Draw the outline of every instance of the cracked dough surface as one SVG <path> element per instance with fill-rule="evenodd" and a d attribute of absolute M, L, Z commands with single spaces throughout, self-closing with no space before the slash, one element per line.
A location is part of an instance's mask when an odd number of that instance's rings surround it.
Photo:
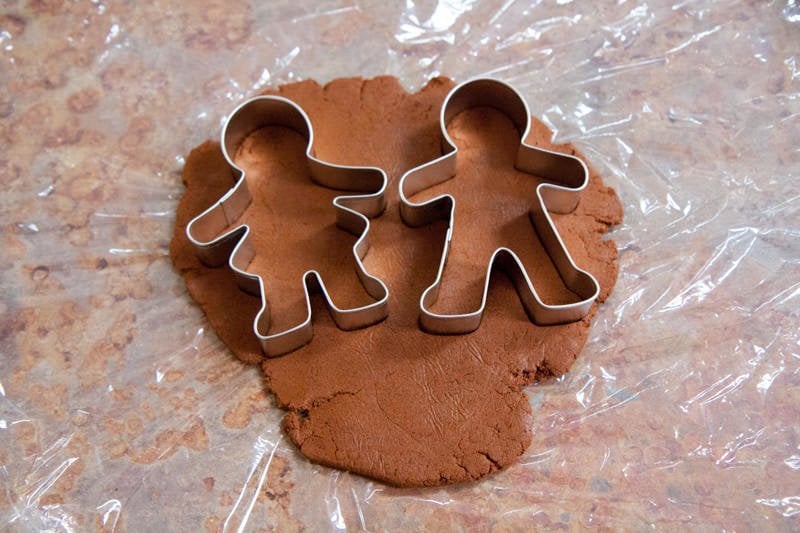
<path fill-rule="evenodd" d="M 261 364 L 266 386 L 286 412 L 283 429 L 309 460 L 400 486 L 430 486 L 474 480 L 511 464 L 530 445 L 531 410 L 522 386 L 566 372 L 585 344 L 594 310 L 582 322 L 542 328 L 529 322 L 509 281 L 501 275 L 493 277 L 484 321 L 475 333 L 458 336 L 426 335 L 417 325 L 419 295 L 434 279 L 446 227 L 444 222 L 421 228 L 405 227 L 398 213 L 397 182 L 404 171 L 440 155 L 439 106 L 454 82 L 436 77 L 418 93 L 408 94 L 394 77 L 338 79 L 322 86 L 312 80 L 286 85 L 274 91 L 301 104 L 314 124 L 316 156 L 335 163 L 379 166 L 389 174 L 388 209 L 372 222 L 366 268 L 385 282 L 390 290 L 390 315 L 382 324 L 351 332 L 337 330 L 318 297 L 313 301 L 314 338 L 310 344 L 286 356 L 264 360 L 251 328 L 260 300 L 239 291 L 227 267 L 208 269 L 197 260 L 183 232 L 187 222 L 232 187 L 232 177 L 216 143 L 206 142 L 192 151 L 184 168 L 185 193 L 179 205 L 170 254 L 194 299 L 200 304 L 217 334 L 243 362 Z M 251 269 L 265 277 L 275 327 L 296 321 L 299 275 L 309 265 L 319 265 L 337 305 L 358 305 L 365 298 L 347 254 L 356 238 L 334 227 L 334 207 L 326 207 L 336 193 L 310 183 L 303 168 L 303 139 L 292 132 L 268 127 L 250 136 L 237 153 L 237 163 L 245 168 L 255 199 L 243 217 L 258 237 Z M 509 121 L 495 111 L 477 108 L 458 115 L 449 128 L 461 149 L 458 177 L 419 194 L 455 193 L 463 206 L 479 205 L 499 181 L 504 185 L 487 207 L 456 214 L 457 233 L 440 301 L 444 308 L 470 306 L 475 299 L 476 279 L 489 248 L 505 245 L 517 248 L 544 301 L 561 302 L 575 298 L 562 284 L 525 216 L 537 180 L 514 169 L 500 140 L 515 133 Z M 609 226 L 621 222 L 622 210 L 616 195 L 590 167 L 591 181 L 574 213 L 553 217 L 576 263 L 593 274 L 601 285 L 600 303 L 610 294 L 617 276 L 615 243 L 602 239 Z M 575 154 L 572 145 L 551 145 L 549 129 L 535 119 L 528 142 Z"/>

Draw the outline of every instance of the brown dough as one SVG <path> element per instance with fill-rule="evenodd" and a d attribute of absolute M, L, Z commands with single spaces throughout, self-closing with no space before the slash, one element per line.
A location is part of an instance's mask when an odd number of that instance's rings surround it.
<path fill-rule="evenodd" d="M 338 79 L 322 87 L 312 80 L 283 86 L 276 92 L 301 104 L 314 124 L 316 155 L 334 163 L 379 166 L 389 174 L 386 213 L 372 221 L 370 250 L 364 265 L 390 288 L 390 313 L 384 322 L 359 331 L 337 330 L 318 297 L 313 302 L 314 338 L 310 344 L 286 356 L 264 360 L 251 328 L 260 300 L 238 290 L 227 267 L 212 269 L 201 266 L 184 234 L 185 223 L 232 187 L 232 177 L 216 143 L 207 142 L 191 152 L 182 175 L 187 189 L 179 205 L 170 255 L 218 335 L 242 361 L 262 364 L 267 386 L 286 413 L 283 429 L 308 459 L 400 486 L 431 486 L 473 480 L 510 465 L 530 444 L 531 411 L 523 385 L 566 372 L 585 343 L 594 311 L 581 322 L 542 328 L 529 321 L 510 282 L 502 275 L 493 277 L 487 311 L 479 330 L 469 335 L 439 336 L 425 333 L 418 328 L 418 296 L 434 279 L 445 230 L 444 222 L 421 228 L 406 227 L 398 215 L 397 182 L 404 171 L 440 155 L 439 106 L 453 82 L 443 78 L 434 79 L 417 94 L 408 94 L 394 77 L 370 79 Z M 312 184 L 305 169 L 302 137 L 284 129 L 266 128 L 249 137 L 237 154 L 237 163 L 245 168 L 255 200 L 242 219 L 254 230 L 257 256 L 249 269 L 264 276 L 275 330 L 297 322 L 302 314 L 300 275 L 306 268 L 319 268 L 336 304 L 349 307 L 370 301 L 355 276 L 351 248 L 356 238 L 334 226 L 334 210 L 329 202 L 337 193 Z M 502 244 L 517 250 L 544 300 L 553 303 L 573 300 L 540 245 L 526 215 L 538 180 L 513 168 L 514 128 L 506 117 L 491 109 L 475 108 L 458 115 L 449 128 L 461 150 L 457 177 L 420 194 L 415 200 L 446 192 L 456 195 L 455 235 L 437 310 L 456 311 L 476 307 L 489 253 Z M 575 213 L 553 217 L 577 265 L 595 274 L 602 288 L 600 302 L 608 296 L 617 277 L 616 246 L 602 237 L 610 225 L 621 222 L 622 210 L 616 195 L 592 169 L 591 181 Z M 575 154 L 571 145 L 552 146 L 549 129 L 536 120 L 528 142 Z"/>

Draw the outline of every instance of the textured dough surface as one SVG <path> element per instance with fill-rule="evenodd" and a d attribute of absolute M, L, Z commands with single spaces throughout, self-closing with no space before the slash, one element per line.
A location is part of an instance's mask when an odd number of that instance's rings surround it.
<path fill-rule="evenodd" d="M 185 193 L 179 205 L 170 254 L 194 299 L 200 304 L 217 334 L 243 362 L 261 364 L 267 386 L 286 413 L 283 429 L 309 460 L 401 486 L 428 486 L 475 480 L 511 464 L 530 445 L 531 410 L 522 386 L 566 372 L 585 344 L 594 310 L 582 322 L 543 328 L 530 323 L 510 282 L 502 275 L 493 276 L 484 320 L 476 333 L 457 336 L 426 335 L 418 326 L 418 297 L 435 277 L 446 227 L 444 222 L 421 228 L 405 227 L 398 213 L 397 182 L 404 171 L 440 155 L 439 105 L 454 83 L 438 77 L 416 94 L 408 94 L 394 77 L 339 79 L 322 86 L 311 80 L 282 86 L 276 92 L 301 104 L 314 124 L 316 156 L 334 163 L 379 166 L 389 174 L 387 210 L 372 222 L 366 268 L 385 282 L 390 290 L 390 315 L 383 323 L 359 331 L 337 330 L 318 297 L 313 301 L 314 338 L 310 344 L 286 356 L 264 360 L 251 328 L 260 300 L 239 291 L 227 267 L 210 269 L 199 263 L 183 232 L 187 221 L 217 200 L 234 183 L 217 143 L 207 142 L 192 150 L 184 168 Z M 254 202 L 242 218 L 255 233 L 256 257 L 249 269 L 264 276 L 275 329 L 296 323 L 302 313 L 300 275 L 307 268 L 319 268 L 336 304 L 351 307 L 370 301 L 355 276 L 350 250 L 356 238 L 334 226 L 334 210 L 329 201 L 338 194 L 309 182 L 303 157 L 304 140 L 286 129 L 266 128 L 250 136 L 237 153 L 237 164 L 245 168 Z M 486 261 L 492 249 L 505 244 L 518 252 L 545 302 L 565 303 L 575 298 L 562 284 L 526 217 L 538 180 L 513 168 L 513 146 L 506 141 L 517 135 L 509 120 L 494 110 L 476 107 L 457 116 L 448 128 L 460 149 L 457 177 L 419 194 L 416 200 L 448 192 L 457 197 L 454 238 L 437 309 L 452 312 L 474 308 L 479 298 Z M 577 265 L 591 272 L 601 284 L 600 303 L 609 295 L 617 278 L 616 246 L 602 235 L 623 217 L 616 193 L 591 169 L 591 181 L 574 213 L 553 217 Z M 549 129 L 535 119 L 528 142 L 581 156 L 569 145 L 551 145 Z"/>

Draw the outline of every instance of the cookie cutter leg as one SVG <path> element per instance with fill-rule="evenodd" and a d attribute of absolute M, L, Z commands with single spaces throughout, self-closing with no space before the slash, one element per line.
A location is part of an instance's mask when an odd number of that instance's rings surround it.
<path fill-rule="evenodd" d="M 246 101 L 237 107 L 225 123 L 221 137 L 222 152 L 233 173 L 235 185 L 213 205 L 189 222 L 185 232 L 202 262 L 209 266 L 220 266 L 227 261 L 241 290 L 261 297 L 261 307 L 254 320 L 253 328 L 265 354 L 271 357 L 288 353 L 309 342 L 313 336 L 311 316 L 310 291 L 317 291 L 322 294 L 333 320 L 340 329 L 349 330 L 365 327 L 381 321 L 387 316 L 388 290 L 384 283 L 364 270 L 363 260 L 369 249 L 369 219 L 382 213 L 386 207 L 385 191 L 388 179 L 380 168 L 338 165 L 322 161 L 314 156 L 312 124 L 303 109 L 290 100 L 277 96 L 259 96 Z M 252 201 L 243 170 L 235 164 L 233 158 L 238 148 L 248 135 L 265 126 L 281 126 L 290 128 L 307 139 L 306 155 L 311 176 L 316 183 L 332 189 L 354 191 L 362 194 L 337 196 L 334 201 L 337 225 L 358 237 L 353 249 L 357 274 L 366 291 L 375 301 L 365 306 L 343 309 L 334 304 L 318 271 L 310 270 L 301 275 L 305 294 L 306 316 L 302 322 L 286 330 L 269 334 L 270 318 L 263 277 L 246 271 L 255 254 L 248 225 L 234 225 Z"/>
<path fill-rule="evenodd" d="M 600 287 L 595 278 L 574 263 L 553 222 L 548 210 L 558 213 L 570 213 L 578 206 L 580 192 L 588 185 L 589 173 L 585 164 L 577 157 L 539 148 L 525 143 L 531 127 L 530 111 L 523 97 L 508 84 L 495 79 L 481 78 L 464 82 L 450 91 L 441 108 L 440 123 L 443 136 L 443 156 L 410 170 L 402 176 L 399 186 L 401 217 L 409 226 L 421 226 L 436 220 L 447 219 L 449 223 L 436 280 L 422 293 L 420 300 L 420 321 L 422 328 L 432 333 L 447 334 L 468 333 L 478 328 L 485 308 L 491 271 L 496 264 L 510 276 L 530 320 L 540 325 L 551 325 L 577 321 L 585 316 L 598 296 Z M 452 237 L 455 197 L 446 193 L 424 202 L 413 202 L 409 198 L 420 191 L 455 177 L 458 149 L 447 131 L 447 125 L 460 112 L 476 106 L 489 106 L 506 114 L 521 133 L 515 166 L 518 170 L 549 180 L 536 187 L 536 198 L 529 213 L 533 226 L 565 285 L 580 298 L 578 302 L 554 305 L 544 303 L 539 296 L 520 259 L 512 249 L 502 247 L 495 250 L 488 264 L 480 307 L 472 312 L 460 314 L 439 314 L 430 310 L 437 299 Z"/>

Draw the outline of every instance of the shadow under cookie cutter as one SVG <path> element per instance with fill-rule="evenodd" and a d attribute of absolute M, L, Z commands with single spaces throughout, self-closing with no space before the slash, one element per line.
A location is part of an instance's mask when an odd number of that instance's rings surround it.
<path fill-rule="evenodd" d="M 201 261 L 208 266 L 221 266 L 227 260 L 240 288 L 247 292 L 261 297 L 261 307 L 253 322 L 253 329 L 266 356 L 272 357 L 290 352 L 309 342 L 313 336 L 310 290 L 321 292 L 336 326 L 344 330 L 358 329 L 379 322 L 387 316 L 388 290 L 383 282 L 366 271 L 362 261 L 369 248 L 368 234 L 370 225 L 369 219 L 382 213 L 386 207 L 385 191 L 388 179 L 382 169 L 374 167 L 358 167 L 333 164 L 315 158 L 313 147 L 313 129 L 309 118 L 300 106 L 286 98 L 268 95 L 253 98 L 240 104 L 228 118 L 222 130 L 221 145 L 224 157 L 233 172 L 235 185 L 213 205 L 190 221 L 186 228 L 186 234 Z M 248 135 L 265 126 L 283 126 L 298 132 L 309 141 L 305 153 L 313 182 L 332 189 L 359 192 L 363 194 L 337 196 L 332 202 L 336 209 L 336 225 L 359 237 L 352 248 L 358 276 L 366 292 L 376 301 L 364 306 L 344 310 L 335 305 L 326 289 L 321 276 L 316 270 L 307 270 L 301 277 L 305 295 L 306 317 L 302 322 L 285 330 L 269 334 L 270 315 L 262 276 L 245 271 L 255 255 L 248 225 L 233 226 L 252 201 L 243 170 L 235 164 L 233 158 L 238 148 Z"/>
<path fill-rule="evenodd" d="M 531 125 L 530 112 L 526 102 L 516 90 L 504 82 L 486 77 L 467 81 L 453 88 L 444 101 L 440 114 L 440 123 L 443 136 L 444 154 L 438 158 L 410 170 L 403 175 L 399 184 L 401 217 L 409 226 L 421 226 L 440 219 L 450 220 L 435 281 L 420 296 L 420 324 L 426 331 L 439 334 L 460 334 L 472 332 L 479 327 L 486 303 L 491 271 L 496 262 L 510 277 L 530 320 L 540 325 L 553 325 L 576 321 L 586 316 L 599 293 L 599 284 L 593 276 L 574 263 L 547 210 L 559 213 L 570 213 L 578 206 L 580 192 L 588 185 L 589 173 L 587 167 L 579 158 L 525 144 Z M 425 189 L 455 177 L 458 149 L 447 131 L 447 125 L 460 111 L 479 106 L 488 106 L 507 114 L 521 134 L 515 164 L 516 169 L 556 183 L 541 183 L 536 188 L 536 198 L 529 212 L 534 228 L 564 283 L 581 300 L 567 304 L 550 305 L 542 302 L 517 253 L 502 246 L 494 251 L 488 263 L 480 307 L 472 312 L 457 314 L 440 314 L 430 310 L 437 300 L 452 235 L 456 199 L 451 194 L 444 194 L 424 202 L 413 202 L 408 198 Z"/>

